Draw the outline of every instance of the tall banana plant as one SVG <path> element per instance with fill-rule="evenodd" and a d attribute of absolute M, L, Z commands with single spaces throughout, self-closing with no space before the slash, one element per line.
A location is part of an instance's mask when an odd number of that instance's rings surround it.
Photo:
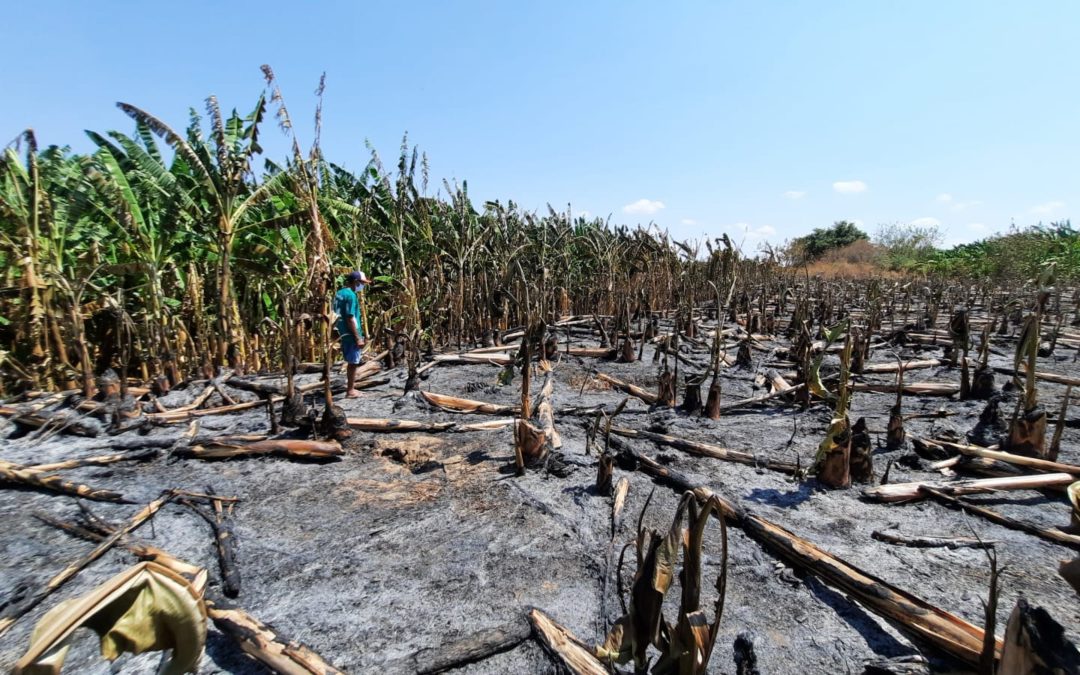
<path fill-rule="evenodd" d="M 193 215 L 202 236 L 214 250 L 217 317 L 220 334 L 215 356 L 218 365 L 227 362 L 235 368 L 242 368 L 245 361 L 246 337 L 234 286 L 233 271 L 233 250 L 237 235 L 244 228 L 259 225 L 250 221 L 249 214 L 254 206 L 284 186 L 290 178 L 288 173 L 279 173 L 257 186 L 252 168 L 253 159 L 263 151 L 259 143 L 259 127 L 266 113 L 266 98 L 261 94 L 252 112 L 242 119 L 234 110 L 228 118 L 223 117 L 216 97 L 207 98 L 206 106 L 211 128 L 206 137 L 195 114 L 185 138 L 157 117 L 131 104 L 122 102 L 117 104 L 121 110 L 165 140 L 176 152 L 177 158 L 194 183 L 193 203 L 199 206 Z"/>
<path fill-rule="evenodd" d="M 65 149 L 52 147 L 40 152 L 34 132 L 27 130 L 18 139 L 27 147 L 21 158 L 16 147 L 6 147 L 0 161 L 0 245 L 11 264 L 6 265 L 9 281 L 19 289 L 19 302 L 10 321 L 17 326 L 13 352 L 7 356 L 9 365 L 33 386 L 73 387 L 75 373 L 67 349 L 68 340 L 63 328 L 68 322 L 70 299 L 56 281 L 73 274 L 80 251 L 87 247 L 86 238 L 80 237 L 79 224 L 85 202 L 82 196 L 81 162 Z"/>
<path fill-rule="evenodd" d="M 148 128 L 139 123 L 136 139 L 114 131 L 105 136 L 92 132 L 86 132 L 99 149 L 86 175 L 96 188 L 89 195 L 98 215 L 106 221 L 115 235 L 111 246 L 120 253 L 103 271 L 134 272 L 137 279 L 133 292 L 145 321 L 139 323 L 151 362 L 162 365 L 174 382 L 180 377 L 176 365 L 186 332 L 171 310 L 171 306 L 180 304 L 168 293 L 166 276 L 171 273 L 175 279 L 186 258 L 192 258 L 191 235 L 198 209 L 191 196 L 191 188 L 167 167 Z"/>

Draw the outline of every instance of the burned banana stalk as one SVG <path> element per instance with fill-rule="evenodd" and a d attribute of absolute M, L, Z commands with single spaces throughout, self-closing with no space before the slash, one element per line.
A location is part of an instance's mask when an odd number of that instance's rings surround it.
<path fill-rule="evenodd" d="M 1024 364 L 1023 396 L 1018 399 L 1011 423 L 1006 446 L 1009 451 L 1036 457 L 1046 457 L 1046 439 L 1047 413 L 1038 405 L 1036 371 L 1036 362 L 1038 355 L 1042 314 L 1044 287 L 1052 283 L 1052 267 L 1039 279 L 1040 291 L 1040 299 L 1036 304 L 1035 310 L 1026 319 L 1017 346 L 1014 358 L 1014 371 L 1019 372 Z M 1014 379 L 1015 384 L 1021 385 L 1018 374 Z"/>
<path fill-rule="evenodd" d="M 72 482 L 55 475 L 45 474 L 39 469 L 23 466 L 0 460 L 0 485 L 4 484 L 35 488 L 92 500 L 120 503 L 133 503 L 121 494 L 111 490 L 96 488 Z"/>
<path fill-rule="evenodd" d="M 178 501 L 186 506 L 208 523 L 213 532 L 221 576 L 222 586 L 222 591 L 227 598 L 236 598 L 240 594 L 241 586 L 241 576 L 236 561 L 236 540 L 235 533 L 230 523 L 226 521 L 224 510 L 220 500 L 209 499 L 212 505 L 212 513 L 194 499 L 183 498 Z M 207 488 L 208 493 L 213 494 L 213 489 Z"/>
<path fill-rule="evenodd" d="M 982 629 L 870 574 L 823 550 L 812 543 L 761 517 L 747 512 L 738 505 L 725 499 L 707 487 L 696 485 L 684 476 L 636 451 L 624 449 L 627 458 L 641 470 L 680 491 L 691 491 L 699 501 L 716 500 L 718 507 L 713 513 L 725 515 L 729 523 L 737 526 L 766 549 L 797 567 L 818 576 L 829 585 L 841 590 L 872 612 L 887 619 L 905 633 L 971 666 L 978 666 L 985 634 Z M 1002 642 L 995 640 L 996 651 L 1000 652 Z"/>
<path fill-rule="evenodd" d="M 207 612 L 210 619 L 219 630 L 234 639 L 244 652 L 276 673 L 291 675 L 344 675 L 344 673 L 327 662 L 321 656 L 305 645 L 285 637 L 269 625 L 263 623 L 242 609 L 221 607 L 208 603 Z"/>
<path fill-rule="evenodd" d="M 554 426 L 554 413 L 551 402 L 554 384 L 553 368 L 549 361 L 540 361 L 539 368 L 544 374 L 544 380 L 535 407 L 535 413 L 532 420 L 525 418 L 524 413 L 529 406 L 523 405 L 523 416 L 516 420 L 514 433 L 516 469 L 520 475 L 527 468 L 534 468 L 545 465 L 552 451 L 561 447 L 561 439 Z M 523 377 L 523 386 L 527 386 L 529 380 Z"/>
<path fill-rule="evenodd" d="M 338 458 L 343 454 L 343 449 L 338 441 L 316 441 L 296 439 L 272 439 L 247 443 L 208 442 L 174 450 L 174 456 L 208 460 L 228 459 L 247 456 L 276 455 L 289 458 L 307 460 L 322 460 Z"/>
<path fill-rule="evenodd" d="M 905 439 L 906 435 L 904 427 L 904 419 L 902 411 L 903 393 L 903 379 L 904 367 L 898 355 L 897 357 L 899 367 L 897 370 L 897 396 L 894 405 L 890 408 L 886 439 L 886 447 L 890 450 L 895 450 L 901 447 Z"/>

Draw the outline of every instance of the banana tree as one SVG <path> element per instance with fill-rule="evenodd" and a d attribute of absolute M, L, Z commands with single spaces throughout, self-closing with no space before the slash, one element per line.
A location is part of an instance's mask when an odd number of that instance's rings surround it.
<path fill-rule="evenodd" d="M 193 216 L 200 225 L 200 233 L 214 249 L 218 324 L 222 339 L 214 356 L 218 364 L 227 362 L 235 368 L 241 368 L 245 361 L 246 338 L 234 287 L 232 262 L 234 245 L 237 235 L 245 225 L 251 226 L 249 214 L 253 207 L 278 190 L 284 189 L 291 177 L 284 171 L 256 186 L 251 163 L 262 151 L 259 141 L 259 127 L 267 110 L 265 96 L 260 95 L 252 112 L 242 119 L 234 110 L 228 118 L 223 117 L 215 96 L 207 98 L 207 112 L 212 126 L 209 135 L 205 136 L 195 114 L 184 138 L 156 116 L 128 103 L 120 102 L 118 108 L 165 140 L 177 154 L 177 159 L 192 179 L 196 189 L 191 200 L 199 206 Z"/>
<path fill-rule="evenodd" d="M 76 275 L 79 253 L 85 251 L 89 226 L 83 218 L 84 201 L 81 162 L 64 148 L 50 147 L 40 153 L 35 135 L 29 129 L 19 137 L 27 147 L 22 158 L 15 147 L 6 148 L 0 160 L 0 244 L 5 258 L 13 263 L 8 270 L 19 290 L 19 300 L 12 318 L 17 326 L 13 353 L 8 355 L 9 364 L 28 377 L 32 386 L 73 387 L 75 371 L 68 354 L 64 327 L 68 322 L 67 295 L 56 285 L 56 280 Z"/>

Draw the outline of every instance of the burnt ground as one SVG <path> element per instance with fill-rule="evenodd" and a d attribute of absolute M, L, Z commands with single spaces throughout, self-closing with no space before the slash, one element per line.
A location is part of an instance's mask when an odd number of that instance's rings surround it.
<path fill-rule="evenodd" d="M 519 479 L 506 470 L 513 460 L 512 430 L 430 434 L 354 434 L 341 461 L 319 464 L 264 457 L 215 462 L 169 458 L 64 471 L 66 477 L 146 502 L 171 487 L 239 496 L 234 515 L 244 589 L 235 603 L 290 637 L 304 642 L 346 672 L 411 672 L 413 654 L 488 629 L 524 621 L 526 608 L 539 606 L 589 644 L 603 639 L 602 607 L 612 621 L 620 615 L 613 570 L 607 567 L 612 500 L 595 494 L 596 454 L 585 454 L 587 417 L 556 418 L 570 475 L 564 478 L 532 471 Z M 1080 600 L 1057 574 L 1058 564 L 1075 554 L 1066 548 L 927 502 L 897 506 L 862 501 L 859 489 L 833 490 L 766 470 L 694 456 L 641 441 L 626 442 L 853 564 L 979 626 L 990 577 L 987 556 L 979 549 L 903 548 L 871 539 L 871 532 L 892 526 L 903 535 L 977 536 L 994 541 L 1003 570 L 999 633 L 1019 595 L 1048 609 L 1075 642 L 1080 636 Z M 728 592 L 722 626 L 709 672 L 734 673 L 732 643 L 740 632 L 753 636 L 761 672 L 860 673 L 866 659 L 921 653 L 904 635 L 824 583 L 788 568 L 736 529 L 731 527 Z M 831 414 L 824 403 L 803 410 L 780 401 L 728 413 L 718 421 L 649 408 L 635 398 L 618 420 L 624 427 L 665 429 L 667 433 L 810 466 Z M 78 511 L 73 498 L 31 490 L 0 490 L 0 603 L 21 583 L 40 584 L 93 547 L 34 519 L 35 511 L 71 519 Z M 590 380 L 593 368 L 654 390 L 657 372 L 649 345 L 642 363 L 620 364 L 564 355 L 556 367 L 555 407 L 616 404 L 623 396 Z M 211 592 L 219 581 L 210 529 L 192 511 L 170 504 L 136 536 L 211 571 Z M 23 435 L 11 424 L 0 421 L 0 459 L 29 464 L 107 453 L 111 438 Z M 84 593 L 136 560 L 117 548 L 82 572 L 0 639 L 0 668 L 8 669 L 25 649 L 35 620 L 59 601 Z M 499 387 L 495 365 L 476 364 L 433 367 L 422 389 L 499 403 L 517 403 L 519 381 Z M 411 402 L 399 402 L 405 373 L 392 370 L 390 383 L 341 404 L 349 415 L 467 423 L 487 418 L 423 410 Z M 1025 491 L 971 498 L 1002 513 L 1044 526 L 1064 526 L 1070 517 L 1065 493 Z M 907 396 L 904 413 L 950 410 L 951 417 L 907 422 L 908 435 L 931 437 L 950 431 L 962 437 L 973 428 L 985 403 Z M 471 673 L 547 673 L 557 669 L 535 641 L 529 639 L 508 651 L 461 669 Z M 265 673 L 212 626 L 199 673 Z M 97 660 L 95 640 L 85 639 L 68 656 L 68 672 L 152 672 L 159 656 L 123 657 L 116 667 Z M 646 474 L 616 468 L 615 478 L 628 477 L 631 488 L 615 551 L 634 536 L 635 521 L 655 483 Z M 202 417 L 201 433 L 266 433 L 266 411 Z M 856 393 L 851 418 L 865 416 L 871 431 L 884 431 L 893 394 Z M 773 357 L 756 350 L 754 369 L 724 371 L 724 401 L 754 395 L 754 372 Z M 704 606 L 711 607 L 720 560 L 719 528 L 711 524 L 705 541 Z M 659 486 L 643 521 L 666 531 L 680 495 Z M 923 461 L 892 464 L 890 482 L 942 479 Z M 1073 349 L 1059 346 L 1054 356 L 1040 360 L 1040 370 L 1078 375 Z M 959 371 L 942 367 L 908 372 L 907 381 L 958 382 Z M 1060 461 L 1080 464 L 1080 429 L 1065 428 Z M 874 463 L 879 478 L 889 462 L 912 454 L 911 444 L 887 453 L 877 433 Z M 128 519 L 139 506 L 93 503 L 94 512 L 119 522 Z M 1066 387 L 1041 383 L 1041 402 L 1056 412 Z M 1008 367 L 1011 344 L 1002 340 L 990 364 Z M 199 387 L 163 399 L 167 408 L 184 404 Z M 673 622 L 679 592 L 671 590 L 666 617 Z M 936 671 L 957 667 L 927 651 Z M 154 429 L 153 435 L 178 435 L 187 425 Z M 937 357 L 941 348 L 930 347 L 904 357 Z M 880 349 L 870 362 L 891 362 L 890 352 Z M 1015 400 L 1008 393 L 1001 407 L 1007 417 Z M 604 572 L 611 574 L 606 596 L 601 594 Z M 709 358 L 703 351 L 686 355 L 703 363 Z M 866 378 L 891 383 L 892 374 Z M 596 346 L 585 336 L 574 343 Z"/>

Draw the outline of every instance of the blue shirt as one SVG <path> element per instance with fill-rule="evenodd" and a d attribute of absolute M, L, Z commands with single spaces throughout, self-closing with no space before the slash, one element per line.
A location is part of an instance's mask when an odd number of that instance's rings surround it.
<path fill-rule="evenodd" d="M 362 326 L 359 319 L 360 315 L 359 300 L 356 292 L 350 288 L 343 288 L 337 292 L 334 298 L 334 310 L 339 316 L 335 325 L 339 334 L 343 338 L 352 338 L 352 332 L 348 320 L 353 318 L 357 319 L 357 334 L 363 338 Z"/>

